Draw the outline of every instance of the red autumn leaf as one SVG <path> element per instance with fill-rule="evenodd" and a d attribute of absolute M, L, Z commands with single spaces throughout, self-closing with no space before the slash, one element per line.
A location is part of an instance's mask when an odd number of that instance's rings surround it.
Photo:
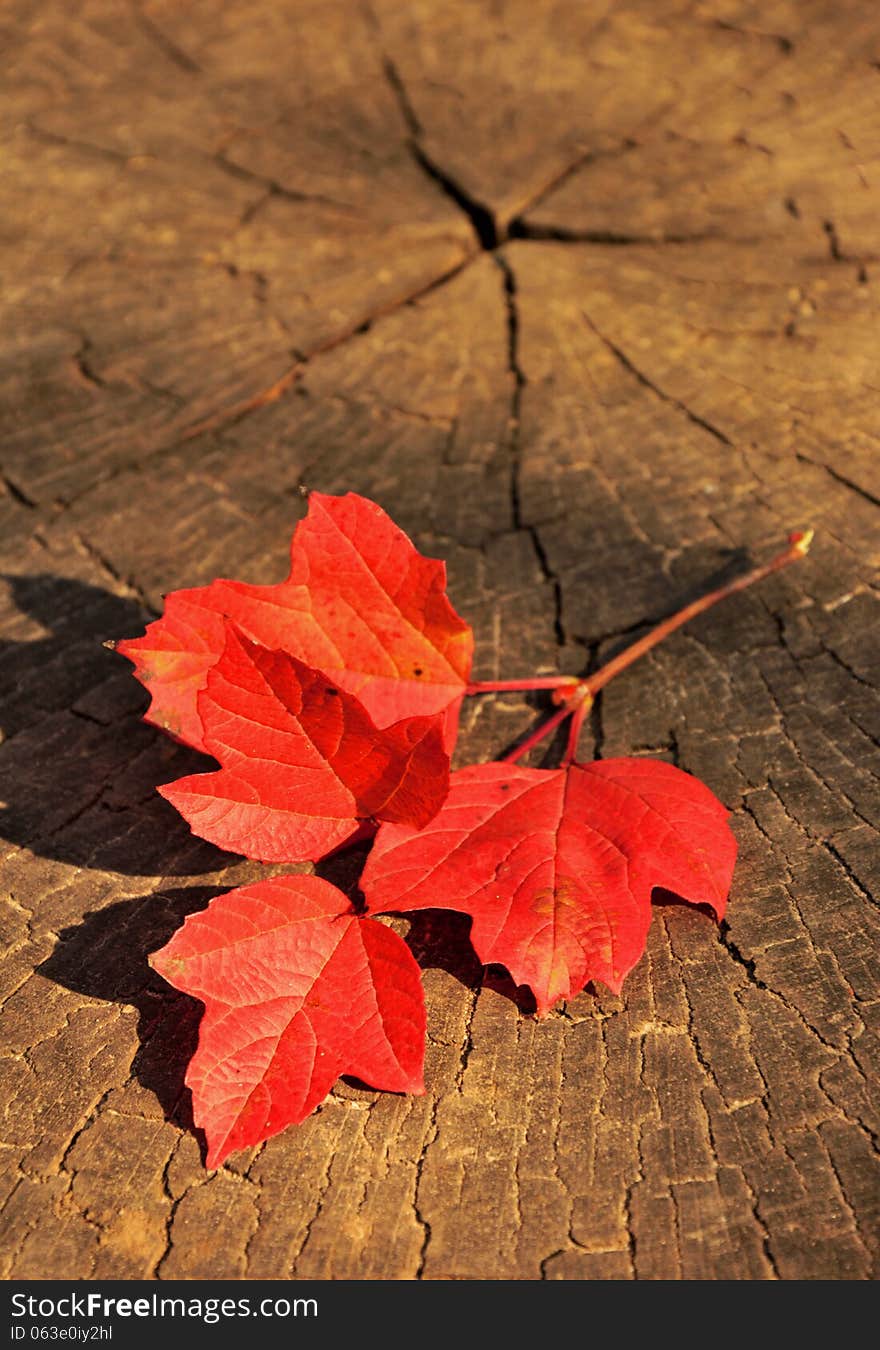
<path fill-rule="evenodd" d="M 424 558 L 375 505 L 351 494 L 345 499 L 314 497 L 293 542 L 291 577 L 278 587 L 256 587 L 229 581 L 171 596 L 165 616 L 140 640 L 120 644 L 153 694 L 150 718 L 217 757 L 222 768 L 160 788 L 204 838 L 270 862 L 318 857 L 348 840 L 362 819 L 383 820 L 361 881 L 371 913 L 448 907 L 471 915 L 473 944 L 483 963 L 500 963 L 534 992 L 539 1015 L 595 978 L 616 991 L 645 948 L 653 889 L 662 887 L 723 917 L 737 849 L 724 807 L 700 781 L 662 762 L 632 757 L 581 765 L 572 759 L 584 716 L 596 694 L 608 681 L 695 614 L 805 555 L 812 532 L 792 535 L 786 551 L 679 610 L 587 678 L 548 677 L 468 683 L 472 635 L 448 604 L 443 565 Z M 388 1090 L 422 1092 L 425 1016 L 417 968 L 405 945 L 387 928 L 356 915 L 341 892 L 315 877 L 285 877 L 234 890 L 191 918 L 151 963 L 173 984 L 205 1003 L 198 1049 L 187 1070 L 196 1123 L 208 1134 L 208 1166 L 305 1118 L 346 1071 Z M 551 687 L 559 709 L 518 749 L 520 755 L 571 717 L 563 768 L 544 772 L 506 762 L 470 767 L 450 776 L 448 755 L 462 694 Z"/>
<path fill-rule="evenodd" d="M 328 678 L 285 653 L 268 651 L 238 634 L 229 622 L 225 620 L 226 644 L 197 700 L 204 748 L 220 762 L 221 770 L 188 776 L 158 789 L 190 823 L 195 833 L 226 849 L 268 862 L 315 861 L 346 841 L 367 818 L 426 825 L 442 805 L 449 783 L 449 760 L 444 748 L 440 717 L 410 717 L 380 731 L 355 697 L 337 688 Z"/>
<path fill-rule="evenodd" d="M 698 779 L 659 760 L 620 758 L 550 770 L 530 769 L 507 763 L 476 765 L 453 773 L 446 803 L 426 828 L 383 824 L 366 864 L 362 885 L 370 913 L 438 908 L 459 910 L 472 916 L 472 942 L 481 962 L 505 965 L 517 983 L 531 986 L 541 1016 L 559 999 L 572 996 L 590 979 L 599 979 L 616 992 L 645 949 L 652 888 L 662 886 L 694 904 L 707 904 L 722 918 L 735 861 L 736 841 L 728 826 L 726 809 Z"/>
<path fill-rule="evenodd" d="M 224 647 L 224 616 L 234 621 L 244 634 L 269 649 L 284 651 L 331 677 L 340 688 L 357 696 L 380 729 L 407 717 L 444 714 L 447 750 L 455 744 L 459 708 L 469 674 L 473 648 L 472 630 L 456 613 L 447 598 L 445 564 L 419 554 L 406 534 L 376 504 L 354 493 L 337 498 L 314 492 L 309 495 L 308 514 L 293 534 L 289 579 L 276 585 L 255 585 L 221 578 L 205 587 L 176 591 L 167 596 L 164 616 L 149 625 L 143 637 L 119 642 L 116 648 L 135 664 L 135 673 L 153 695 L 146 719 L 197 749 L 205 749 L 196 698 Z"/>
<path fill-rule="evenodd" d="M 165 947 L 151 956 L 151 965 L 173 986 L 205 1003 L 197 1049 L 187 1069 L 186 1082 L 192 1092 L 194 1120 L 208 1138 L 207 1167 L 218 1167 L 231 1152 L 260 1142 L 309 1116 L 341 1074 L 350 1074 L 379 1089 L 422 1094 L 425 1015 L 419 968 L 403 940 L 381 923 L 357 917 L 344 894 L 327 882 L 311 876 L 286 876 L 236 889 L 213 900 L 205 911 L 190 916 Z"/>

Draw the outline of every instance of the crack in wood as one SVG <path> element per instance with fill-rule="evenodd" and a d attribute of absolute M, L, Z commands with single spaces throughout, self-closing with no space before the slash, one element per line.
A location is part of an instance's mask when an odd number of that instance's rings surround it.
<path fill-rule="evenodd" d="M 808 463 L 825 471 L 832 479 L 874 506 L 880 506 L 880 497 L 870 491 L 839 470 L 833 467 L 824 461 L 815 459 L 802 451 L 795 451 L 795 459 L 800 462 Z"/>
<path fill-rule="evenodd" d="M 582 310 L 582 317 L 587 325 L 595 335 L 629 373 L 633 375 L 640 384 L 651 391 L 661 401 L 678 409 L 690 421 L 711 435 L 715 440 L 728 447 L 733 445 L 732 440 L 716 427 L 691 409 L 679 399 L 663 390 L 632 362 L 622 349 L 601 331 L 586 311 Z"/>
<path fill-rule="evenodd" d="M 188 74 L 197 75 L 202 73 L 201 68 L 195 60 L 190 56 L 174 41 L 163 30 L 136 0 L 130 0 L 130 6 L 135 21 L 142 31 L 154 45 L 174 66 Z"/>

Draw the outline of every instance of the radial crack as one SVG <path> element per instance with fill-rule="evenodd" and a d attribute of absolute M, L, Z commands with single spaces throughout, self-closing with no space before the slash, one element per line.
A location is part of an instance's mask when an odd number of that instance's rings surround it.
<path fill-rule="evenodd" d="M 409 134 L 406 143 L 413 160 L 430 179 L 435 182 L 467 217 L 482 250 L 492 252 L 502 241 L 494 213 L 470 194 L 466 188 L 436 162 L 423 145 L 423 128 L 410 100 L 403 80 L 393 60 L 384 53 L 382 60 L 382 67 L 388 84 Z"/>
<path fill-rule="evenodd" d="M 554 588 L 554 630 L 557 643 L 561 648 L 567 642 L 562 619 L 562 597 L 559 579 L 552 569 L 537 528 L 523 519 L 521 507 L 520 490 L 521 449 L 520 438 L 521 408 L 522 392 L 528 382 L 519 360 L 519 338 L 520 328 L 515 274 L 506 258 L 496 254 L 495 261 L 502 274 L 506 307 L 508 347 L 508 367 L 513 379 L 513 388 L 511 400 L 510 469 L 510 510 L 514 530 L 526 532 L 529 536 L 543 579 Z"/>
<path fill-rule="evenodd" d="M 824 470 L 832 478 L 843 486 L 859 495 L 874 506 L 880 506 L 880 498 L 855 482 L 839 471 L 823 461 L 815 459 L 797 450 L 795 457 L 799 462 L 806 463 Z"/>
<path fill-rule="evenodd" d="M 508 237 L 522 240 L 551 241 L 567 243 L 586 243 L 615 246 L 656 246 L 689 244 L 724 238 L 718 232 L 708 231 L 692 233 L 678 233 L 670 232 L 657 235 L 644 235 L 602 230 L 579 230 L 558 226 L 529 223 L 518 217 L 510 225 Z"/>
<path fill-rule="evenodd" d="M 174 65 L 190 74 L 201 74 L 201 67 L 168 36 L 138 4 L 132 3 L 132 10 L 136 22 L 143 32 L 153 43 Z"/>
<path fill-rule="evenodd" d="M 590 329 L 623 366 L 644 386 L 662 401 L 678 409 L 692 422 L 707 432 L 722 444 L 732 448 L 734 443 L 723 432 L 696 413 L 680 400 L 661 389 L 631 361 L 621 349 L 600 331 L 586 311 L 582 310 L 582 316 Z"/>
<path fill-rule="evenodd" d="M 28 496 L 25 491 L 21 488 L 0 469 L 0 480 L 9 496 L 20 505 L 30 509 L 37 509 L 37 502 Z"/>

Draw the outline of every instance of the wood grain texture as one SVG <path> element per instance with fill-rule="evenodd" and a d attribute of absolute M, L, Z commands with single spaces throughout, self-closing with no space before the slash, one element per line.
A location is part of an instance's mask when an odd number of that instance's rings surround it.
<path fill-rule="evenodd" d="M 868 1280 L 878 1275 L 878 682 L 880 203 L 880 26 L 860 0 L 601 0 L 579 3 L 296 0 L 21 3 L 8 19 L 3 92 L 0 572 L 0 821 L 3 912 L 0 1271 L 5 1278 Z M 138 634 L 167 591 L 224 576 L 280 581 L 304 487 L 372 496 L 432 555 L 447 558 L 452 600 L 477 630 L 477 679 L 588 670 L 720 575 L 775 551 L 790 528 L 816 527 L 808 560 L 693 622 L 600 694 L 581 755 L 655 754 L 699 775 L 731 808 L 740 851 L 726 923 L 671 903 L 657 904 L 647 951 L 617 997 L 591 987 L 538 1023 L 500 970 L 481 971 L 454 914 L 394 920 L 426 967 L 428 1095 L 401 1098 L 342 1082 L 310 1120 L 206 1174 L 182 1084 L 200 1009 L 150 972 L 145 959 L 215 893 L 264 873 L 195 839 L 154 787 L 208 764 L 140 722 L 146 696 L 104 640 Z M 536 719 L 542 700 L 507 694 L 467 702 L 458 763 L 501 755 Z M 337 860 L 332 879 L 353 884 L 357 861 Z"/>

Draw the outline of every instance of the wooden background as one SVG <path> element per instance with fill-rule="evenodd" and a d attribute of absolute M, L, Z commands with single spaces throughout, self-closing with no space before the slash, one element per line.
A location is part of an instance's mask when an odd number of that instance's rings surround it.
<path fill-rule="evenodd" d="M 7 1278 L 872 1279 L 878 1254 L 877 590 L 880 405 L 880 22 L 863 0 L 256 0 L 19 0 L 3 8 L 1 575 L 3 984 L 2 1272 Z M 395 921 L 427 961 L 428 1095 L 408 1100 L 342 1082 L 311 1119 L 206 1174 L 181 1083 L 200 1008 L 149 973 L 145 958 L 214 893 L 261 871 L 195 840 L 154 786 L 207 765 L 139 721 L 146 695 L 104 640 L 138 634 L 167 591 L 223 576 L 279 581 L 305 486 L 374 497 L 429 554 L 447 559 L 452 600 L 478 631 L 477 679 L 588 669 L 720 575 L 771 555 L 793 527 L 816 526 L 810 559 L 694 623 L 605 691 L 582 742 L 582 755 L 658 754 L 701 776 L 731 808 L 740 851 L 727 924 L 680 905 L 657 906 L 647 953 L 617 998 L 591 987 L 540 1023 L 517 1005 L 502 971 L 479 971 L 455 916 Z M 498 756 L 538 716 L 540 697 L 470 700 L 458 762 Z"/>

